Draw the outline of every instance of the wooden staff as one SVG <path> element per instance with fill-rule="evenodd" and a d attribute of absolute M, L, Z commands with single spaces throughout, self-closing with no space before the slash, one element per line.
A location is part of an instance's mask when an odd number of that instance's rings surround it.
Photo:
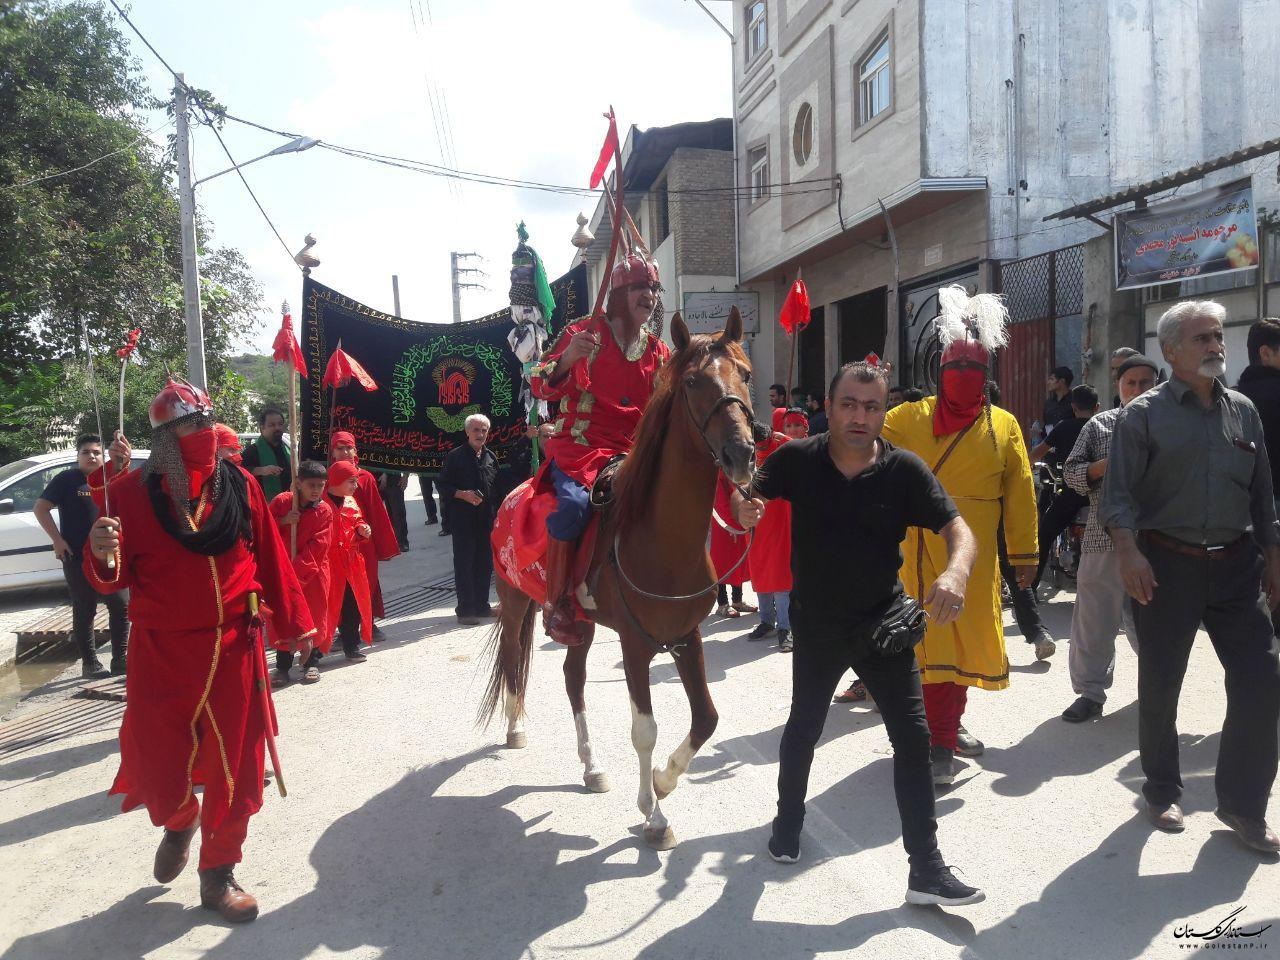
<path fill-rule="evenodd" d="M 791 342 L 790 347 L 786 385 L 786 395 L 784 399 L 784 409 L 789 409 L 791 402 L 791 393 L 793 382 L 793 371 L 795 360 L 796 345 L 800 331 L 800 326 L 797 322 L 789 336 Z M 802 267 L 797 267 L 797 284 L 802 278 Z"/>
<path fill-rule="evenodd" d="M 248 596 L 251 619 L 249 629 L 249 641 L 254 662 L 255 686 L 259 695 L 259 702 L 263 717 L 265 740 L 276 784 L 281 797 L 287 797 L 287 791 L 277 750 L 272 724 L 273 714 L 268 680 L 263 625 L 259 612 L 259 603 L 257 593 L 251 592 Z"/>

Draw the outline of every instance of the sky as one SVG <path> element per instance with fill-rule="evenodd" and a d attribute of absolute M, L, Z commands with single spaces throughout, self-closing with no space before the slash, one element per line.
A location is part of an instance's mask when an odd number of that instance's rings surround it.
<path fill-rule="evenodd" d="M 644 128 L 732 115 L 731 47 L 727 37 L 692 0 L 394 0 L 347 3 L 312 0 L 305 4 L 228 0 L 202 4 L 136 0 L 126 9 L 131 20 L 190 86 L 209 90 L 233 115 L 332 143 L 517 179 L 585 187 L 608 125 L 601 115 L 612 103 L 624 138 L 628 124 Z M 267 306 L 259 333 L 246 349 L 267 352 L 284 299 L 299 307 L 302 277 L 291 259 L 309 232 L 317 238 L 315 279 L 379 310 L 393 312 L 391 275 L 399 275 L 402 317 L 444 323 L 452 319 L 449 251 L 479 252 L 488 291 L 463 291 L 462 319 L 474 319 L 505 307 L 516 224 L 523 219 L 552 279 L 569 268 L 578 211 L 591 216 L 596 198 L 456 182 L 315 149 L 263 159 L 243 172 L 290 249 L 282 248 L 234 173 L 197 187 L 198 211 L 212 226 L 214 244 L 239 248 L 262 285 Z M 228 120 L 222 132 L 233 157 L 242 163 L 287 141 Z M 195 127 L 193 164 L 196 180 L 230 166 L 211 131 Z M 173 87 L 169 75 L 123 22 L 119 23 L 156 94 Z M 706 3 L 727 26 L 732 8 L 723 0 Z M 450 121 L 442 136 L 432 104 Z"/>

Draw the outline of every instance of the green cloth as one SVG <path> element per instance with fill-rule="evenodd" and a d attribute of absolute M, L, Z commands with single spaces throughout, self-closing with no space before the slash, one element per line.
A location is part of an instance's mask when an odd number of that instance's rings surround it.
<path fill-rule="evenodd" d="M 285 462 L 279 462 L 271 445 L 260 436 L 251 444 L 256 449 L 259 466 L 278 466 L 283 469 L 289 466 L 290 450 L 282 439 L 281 446 L 285 454 Z M 268 501 L 284 491 L 285 487 L 281 479 L 282 474 L 266 476 L 256 476 Z"/>

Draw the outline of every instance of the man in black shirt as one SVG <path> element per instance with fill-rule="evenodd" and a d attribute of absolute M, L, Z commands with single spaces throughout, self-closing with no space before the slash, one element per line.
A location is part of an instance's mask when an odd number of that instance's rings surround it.
<path fill-rule="evenodd" d="M 1241 374 L 1237 389 L 1252 401 L 1262 421 L 1269 462 L 1280 465 L 1280 320 L 1264 317 L 1251 325 L 1247 337 L 1248 365 Z M 1280 503 L 1280 469 L 1272 469 L 1273 494 Z"/>
<path fill-rule="evenodd" d="M 777 862 L 797 862 L 809 771 L 830 701 L 843 672 L 852 666 L 878 705 L 894 748 L 894 784 L 910 866 L 908 903 L 956 905 L 979 902 L 985 894 L 955 878 L 938 851 L 929 733 L 914 648 L 887 657 L 872 652 L 866 635 L 904 589 L 897 575 L 902 562 L 900 544 L 908 526 L 923 526 L 940 534 L 948 544 L 949 564 L 924 597 L 927 613 L 943 624 L 959 616 L 977 545 L 953 504 L 921 459 L 880 439 L 889 384 L 884 366 L 861 362 L 845 365 L 831 383 L 827 402 L 830 432 L 782 445 L 757 472 L 753 489 L 762 499 L 734 498 L 737 519 L 744 528 L 758 524 L 766 499 L 785 498 L 792 506 L 792 623 L 795 634 L 791 712 L 779 747 L 779 801 L 768 850 Z"/>
<path fill-rule="evenodd" d="M 1098 392 L 1086 383 L 1072 389 L 1069 395 L 1072 411 L 1072 417 L 1057 424 L 1042 443 L 1031 450 L 1031 459 L 1035 461 L 1047 458 L 1060 476 L 1066 458 L 1070 455 L 1083 428 L 1098 410 Z M 1043 491 L 1040 507 L 1039 544 L 1039 560 L 1033 588 L 1038 586 L 1048 557 L 1058 537 L 1088 504 L 1088 499 L 1063 484 L 1062 491 L 1055 495 L 1051 489 Z"/>
<path fill-rule="evenodd" d="M 459 624 L 475 625 L 492 614 L 488 601 L 492 569 L 492 556 L 489 539 L 498 505 L 496 494 L 497 464 L 495 456 L 485 445 L 490 426 L 489 420 L 484 415 L 472 414 L 465 422 L 467 443 L 453 449 L 445 458 L 437 483 L 443 498 L 450 499 L 450 518 L 457 599 L 455 610 Z"/>
<path fill-rule="evenodd" d="M 1071 385 L 1074 377 L 1073 371 L 1069 367 L 1061 366 L 1053 369 L 1047 377 L 1048 394 L 1043 410 L 1043 429 L 1047 434 L 1054 425 L 1072 416 L 1070 396 Z"/>
<path fill-rule="evenodd" d="M 125 673 L 128 629 L 125 601 L 120 593 L 101 595 L 89 584 L 82 567 L 83 553 L 90 529 L 98 517 L 98 510 L 91 496 L 88 477 L 103 468 L 103 445 L 98 435 L 84 435 L 77 440 L 77 466 L 59 474 L 50 481 L 35 504 L 34 512 L 38 522 L 51 539 L 55 556 L 61 561 L 72 602 L 72 635 L 82 659 L 82 676 L 95 679 Z M 108 608 L 112 653 L 111 668 L 107 671 L 96 656 L 93 625 L 99 601 Z M 56 508 L 59 512 L 58 524 L 54 523 L 51 512 Z"/>

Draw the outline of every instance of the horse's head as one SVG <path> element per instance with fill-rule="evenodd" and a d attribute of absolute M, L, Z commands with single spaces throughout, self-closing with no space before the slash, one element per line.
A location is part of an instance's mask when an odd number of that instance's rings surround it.
<path fill-rule="evenodd" d="M 722 332 L 714 335 L 691 335 L 679 311 L 672 317 L 671 331 L 676 353 L 672 359 L 694 432 L 699 435 L 725 474 L 737 485 L 749 483 L 755 450 L 756 429 L 748 386 L 751 372 L 750 363 L 741 346 L 742 324 L 739 310 L 733 307 Z"/>

